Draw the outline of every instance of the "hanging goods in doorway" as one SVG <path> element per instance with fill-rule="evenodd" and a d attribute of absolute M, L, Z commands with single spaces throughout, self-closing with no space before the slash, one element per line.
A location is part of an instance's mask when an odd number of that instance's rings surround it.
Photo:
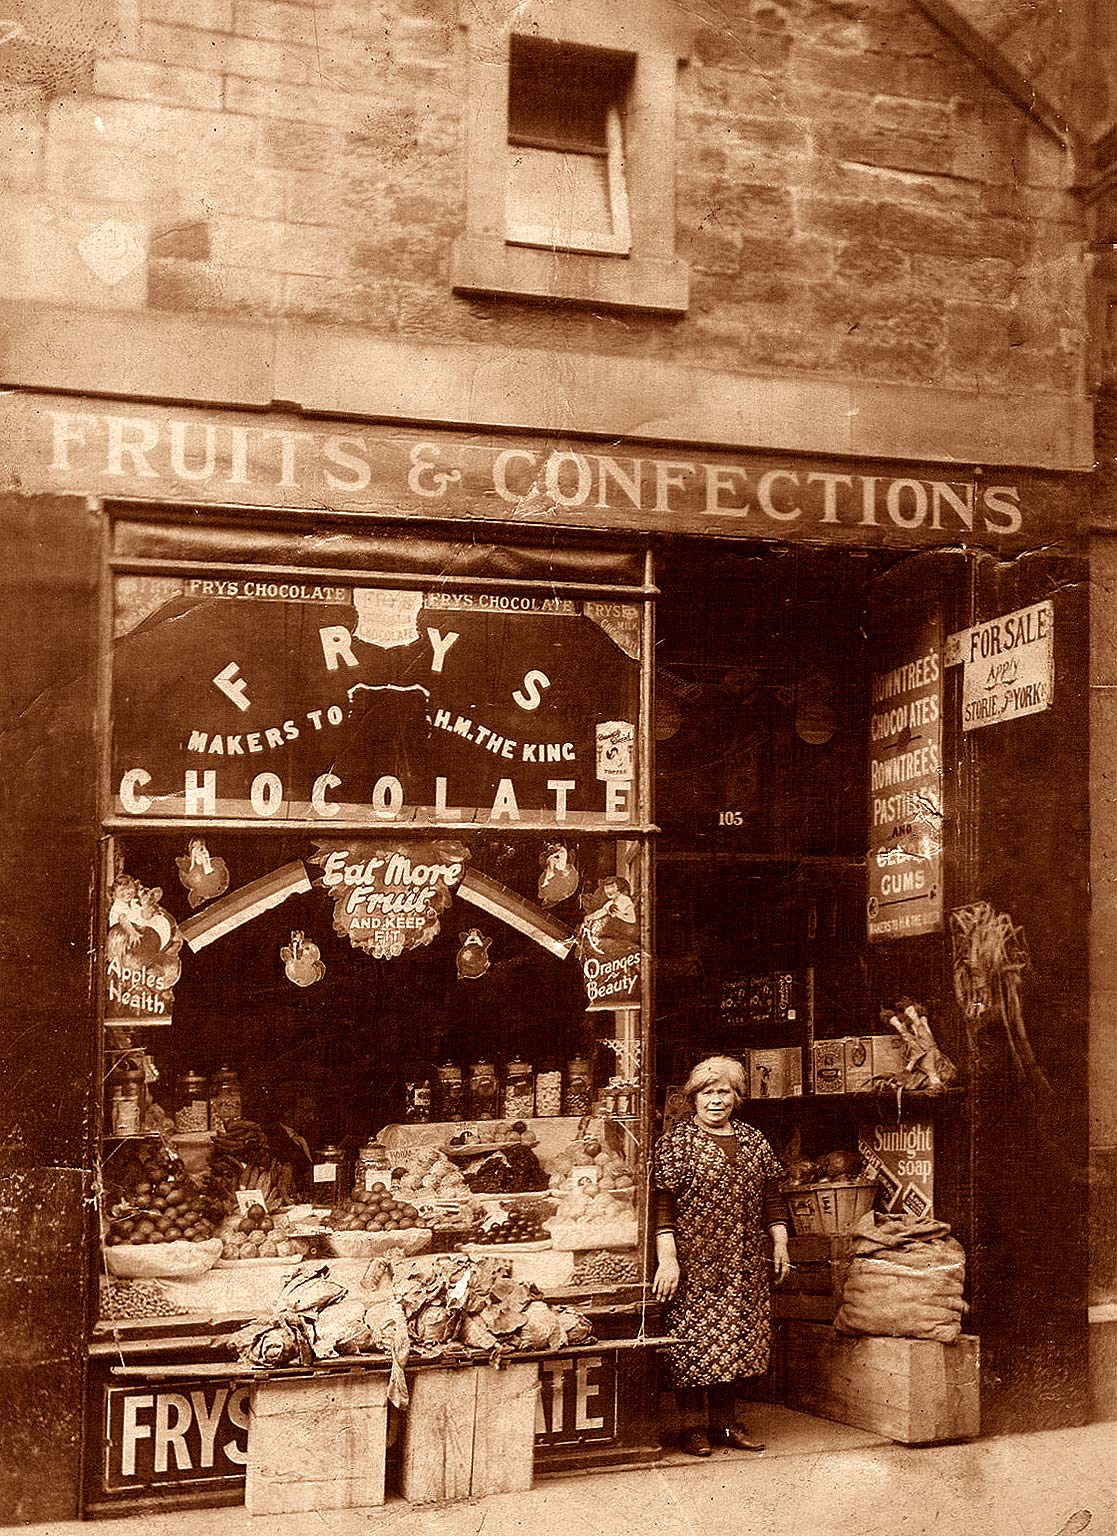
<path fill-rule="evenodd" d="M 280 949 L 280 957 L 284 964 L 286 977 L 295 985 L 306 988 L 321 980 L 325 973 L 325 966 L 320 957 L 319 947 L 312 941 L 306 939 L 302 931 L 292 931 L 290 943 Z"/>
<path fill-rule="evenodd" d="M 896 1079 L 900 1088 L 906 1086 L 933 1093 L 943 1093 L 956 1078 L 956 1067 L 937 1046 L 922 1005 L 904 997 L 894 1008 L 886 1007 L 880 1010 L 880 1021 L 895 1031 L 903 1044 L 905 1060 L 903 1071 Z"/>
<path fill-rule="evenodd" d="M 188 853 L 175 859 L 180 881 L 189 894 L 190 909 L 196 909 L 205 902 L 223 895 L 228 888 L 230 880 L 229 868 L 223 858 L 211 856 L 204 841 L 198 837 L 190 840 Z"/>
<path fill-rule="evenodd" d="M 1017 1077 L 1034 1097 L 1046 1103 L 1054 1097 L 1051 1086 L 1036 1057 L 1027 1036 L 1020 999 L 1020 977 L 1030 961 L 1022 928 L 1015 926 L 1008 914 L 997 914 L 988 902 L 979 902 L 952 910 L 950 919 L 953 953 L 955 994 L 969 1028 L 971 1044 L 975 1046 L 986 1027 L 1002 1024 Z"/>

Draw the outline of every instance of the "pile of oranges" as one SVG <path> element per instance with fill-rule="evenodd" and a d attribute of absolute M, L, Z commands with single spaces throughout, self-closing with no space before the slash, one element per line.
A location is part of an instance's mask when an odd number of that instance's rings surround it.
<path fill-rule="evenodd" d="M 421 1224 L 416 1206 L 396 1199 L 389 1190 L 378 1187 L 371 1190 L 356 1190 L 348 1201 L 332 1210 L 328 1220 L 331 1227 L 338 1231 L 395 1231 L 413 1228 Z"/>

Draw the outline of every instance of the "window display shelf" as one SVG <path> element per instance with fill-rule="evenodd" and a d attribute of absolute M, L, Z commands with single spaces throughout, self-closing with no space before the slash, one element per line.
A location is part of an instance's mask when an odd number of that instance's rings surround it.
<path fill-rule="evenodd" d="M 751 1098 L 745 1101 L 743 1108 L 782 1106 L 794 1107 L 809 1104 L 813 1106 L 839 1105 L 897 1109 L 897 1092 L 893 1090 L 827 1094 L 807 1093 L 802 1095 L 773 1098 Z M 966 1089 L 952 1088 L 938 1093 L 917 1089 L 903 1089 L 899 1095 L 900 1113 L 910 1104 L 918 1106 L 920 1113 L 957 1108 L 967 1097 Z"/>

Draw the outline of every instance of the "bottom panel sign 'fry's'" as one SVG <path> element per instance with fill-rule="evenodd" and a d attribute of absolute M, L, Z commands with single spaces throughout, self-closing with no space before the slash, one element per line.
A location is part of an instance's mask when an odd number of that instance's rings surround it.
<path fill-rule="evenodd" d="M 247 1459 L 250 1389 L 247 1385 L 202 1383 L 195 1380 L 132 1388 L 107 1388 L 105 1395 L 105 1427 L 103 1485 L 106 1492 L 188 1482 L 217 1482 L 242 1480 Z"/>
<path fill-rule="evenodd" d="M 859 1150 L 867 1170 L 875 1175 L 882 1192 L 876 1204 L 890 1213 L 926 1218 L 933 1214 L 934 1163 L 933 1122 L 927 1121 L 862 1124 L 858 1129 Z"/>

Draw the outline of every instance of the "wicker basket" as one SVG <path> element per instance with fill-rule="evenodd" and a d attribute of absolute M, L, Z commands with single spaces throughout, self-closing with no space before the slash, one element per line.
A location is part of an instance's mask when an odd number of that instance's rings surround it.
<path fill-rule="evenodd" d="M 797 1235 L 840 1235 L 850 1231 L 860 1218 L 872 1208 L 877 1187 L 875 1179 L 858 1178 L 809 1184 L 784 1190 Z"/>

